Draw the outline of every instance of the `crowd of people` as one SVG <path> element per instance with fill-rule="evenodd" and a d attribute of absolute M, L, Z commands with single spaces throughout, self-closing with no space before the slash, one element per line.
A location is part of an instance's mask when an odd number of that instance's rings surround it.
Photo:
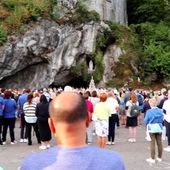
<path fill-rule="evenodd" d="M 51 132 L 49 124 L 50 117 L 49 110 L 49 105 L 56 97 L 64 92 L 69 92 L 76 93 L 83 97 L 86 103 L 88 119 L 86 122 L 88 125 L 86 129 L 86 143 L 90 145 L 93 143 L 94 134 L 97 134 L 98 144 L 99 148 L 105 148 L 106 145 L 115 145 L 115 131 L 117 126 L 124 125 L 129 129 L 129 137 L 128 142 L 135 143 L 136 141 L 136 127 L 144 122 L 146 125 L 146 130 L 149 137 L 151 150 L 151 157 L 145 161 L 151 163 L 155 163 L 155 161 L 162 161 L 162 151 L 163 153 L 162 142 L 162 135 L 163 129 L 166 129 L 166 136 L 168 140 L 168 146 L 164 150 L 165 151 L 170 152 L 170 90 L 164 89 L 155 92 L 151 90 L 135 90 L 131 88 L 118 90 L 114 89 L 97 89 L 93 90 L 87 89 L 75 89 L 67 85 L 64 89 L 51 89 L 43 88 L 45 89 L 30 91 L 29 89 L 25 89 L 22 91 L 7 89 L 1 89 L 0 106 L 0 144 L 5 146 L 8 127 L 10 132 L 11 144 L 16 144 L 15 135 L 15 125 L 16 119 L 20 119 L 20 125 L 21 129 L 20 134 L 20 142 L 32 145 L 32 136 L 31 129 L 33 128 L 36 135 L 37 141 L 40 145 L 39 149 L 46 149 L 50 148 Z M 155 141 L 158 146 L 158 158 L 155 157 Z M 65 102 L 62 104 L 64 108 L 67 103 L 67 98 L 65 98 Z M 69 121 L 74 121 L 74 116 Z M 67 119 L 66 114 L 64 119 Z"/>

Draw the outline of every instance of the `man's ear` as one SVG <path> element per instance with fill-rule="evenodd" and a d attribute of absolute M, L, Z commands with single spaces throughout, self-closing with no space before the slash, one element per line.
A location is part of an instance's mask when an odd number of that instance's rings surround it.
<path fill-rule="evenodd" d="M 55 128 L 53 121 L 50 117 L 48 120 L 49 126 L 50 128 L 52 133 L 55 134 L 56 131 Z"/>
<path fill-rule="evenodd" d="M 87 111 L 86 122 L 86 126 L 88 129 L 90 122 L 90 115 Z"/>

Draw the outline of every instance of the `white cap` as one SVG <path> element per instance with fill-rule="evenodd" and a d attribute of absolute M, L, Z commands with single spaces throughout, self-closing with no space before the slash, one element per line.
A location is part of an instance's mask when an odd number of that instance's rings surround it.
<path fill-rule="evenodd" d="M 64 92 L 71 92 L 72 91 L 72 87 L 70 86 L 65 86 L 64 88 Z"/>

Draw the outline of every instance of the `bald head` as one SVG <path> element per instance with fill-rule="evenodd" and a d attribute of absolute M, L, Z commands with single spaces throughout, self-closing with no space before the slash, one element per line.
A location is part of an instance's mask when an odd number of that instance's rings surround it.
<path fill-rule="evenodd" d="M 85 101 L 82 96 L 77 93 L 71 92 L 63 92 L 55 98 L 53 100 L 50 104 L 50 108 L 49 109 L 50 115 L 54 122 L 54 123 L 56 122 L 73 123 L 77 123 L 75 122 L 86 120 L 87 112 L 86 104 Z"/>

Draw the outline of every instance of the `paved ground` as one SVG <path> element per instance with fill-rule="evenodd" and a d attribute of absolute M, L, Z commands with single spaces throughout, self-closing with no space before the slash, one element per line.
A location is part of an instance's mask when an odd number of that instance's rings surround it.
<path fill-rule="evenodd" d="M 137 142 L 135 143 L 129 143 L 127 142 L 128 136 L 128 129 L 121 127 L 117 129 L 116 136 L 116 141 L 115 145 L 109 146 L 106 147 L 111 150 L 120 152 L 125 162 L 125 164 L 126 170 L 170 170 L 170 153 L 163 152 L 163 162 L 159 163 L 157 163 L 154 165 L 150 165 L 144 160 L 150 156 L 149 146 L 149 142 L 145 141 L 144 136 L 145 138 L 145 130 L 144 126 L 139 126 L 137 130 Z M 27 155 L 34 152 L 39 152 L 38 145 L 34 139 L 33 144 L 32 146 L 27 146 L 27 144 L 23 143 L 18 143 L 14 145 L 11 145 L 9 140 L 8 138 L 8 143 L 4 146 L 0 146 L 0 167 L 3 167 L 4 170 L 15 170 L 19 169 L 22 159 Z M 19 128 L 17 123 L 16 128 L 16 140 L 19 141 Z M 52 144 L 55 145 L 55 141 L 53 139 Z M 163 145 L 166 146 L 167 142 L 166 140 Z M 96 139 L 94 143 L 93 145 L 96 145 Z"/>

